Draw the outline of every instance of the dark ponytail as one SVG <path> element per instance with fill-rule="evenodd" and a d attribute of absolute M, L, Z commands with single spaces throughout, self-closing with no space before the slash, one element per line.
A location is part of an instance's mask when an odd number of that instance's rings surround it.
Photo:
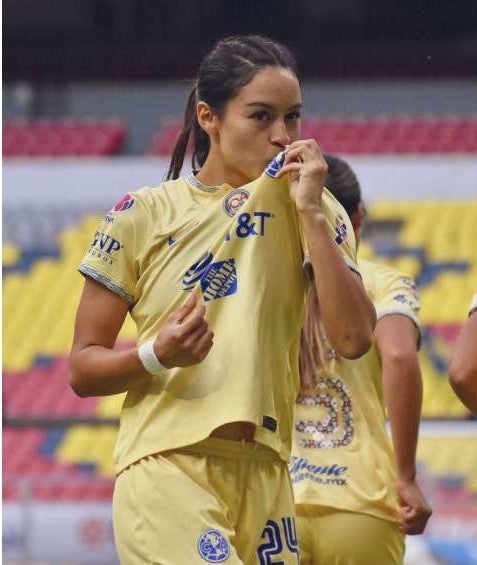
<path fill-rule="evenodd" d="M 173 151 L 170 164 L 167 175 L 167 179 L 175 179 L 179 177 L 181 171 L 188 146 L 191 132 L 194 128 L 194 126 L 197 121 L 195 113 L 196 114 L 197 90 L 195 85 L 188 97 L 184 118 L 184 121 Z"/>
<path fill-rule="evenodd" d="M 196 170 L 201 168 L 207 158 L 210 148 L 210 139 L 208 135 L 200 126 L 197 120 L 196 109 L 197 101 L 205 101 L 215 113 L 220 113 L 228 102 L 233 99 L 241 88 L 250 82 L 258 71 L 268 66 L 277 66 L 286 68 L 297 74 L 295 60 L 286 47 L 274 41 L 264 37 L 255 35 L 247 36 L 232 36 L 219 41 L 203 60 L 199 68 L 196 84 L 189 96 L 186 107 L 183 126 L 173 151 L 168 172 L 167 179 L 175 179 L 179 177 L 182 168 L 189 143 L 192 142 L 192 168 Z"/>

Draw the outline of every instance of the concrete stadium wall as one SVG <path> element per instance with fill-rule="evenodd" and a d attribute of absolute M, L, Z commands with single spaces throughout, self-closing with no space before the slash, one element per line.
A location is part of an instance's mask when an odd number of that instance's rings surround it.
<path fill-rule="evenodd" d="M 168 164 L 167 159 L 150 158 L 118 157 L 106 159 L 10 159 L 5 161 L 3 167 L 3 204 L 5 213 L 10 208 L 24 205 L 31 208 L 44 206 L 63 207 L 68 206 L 100 211 L 107 209 L 126 192 L 148 185 L 155 186 L 164 180 Z M 425 157 L 392 157 L 351 156 L 347 158 L 357 173 L 360 180 L 364 197 L 369 202 L 378 199 L 405 200 L 439 199 L 444 200 L 477 198 L 477 159 L 473 156 L 456 156 L 436 155 Z"/>

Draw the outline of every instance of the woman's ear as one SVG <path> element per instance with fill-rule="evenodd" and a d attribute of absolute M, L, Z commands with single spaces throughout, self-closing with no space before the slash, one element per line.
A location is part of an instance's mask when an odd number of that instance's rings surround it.
<path fill-rule="evenodd" d="M 207 103 L 203 101 L 199 101 L 197 105 L 197 119 L 200 126 L 211 138 L 216 134 L 217 130 L 218 122 L 216 113 L 212 109 Z"/>

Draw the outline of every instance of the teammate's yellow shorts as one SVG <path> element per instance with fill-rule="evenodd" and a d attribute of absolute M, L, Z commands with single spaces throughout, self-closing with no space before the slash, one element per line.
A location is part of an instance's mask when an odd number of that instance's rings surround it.
<path fill-rule="evenodd" d="M 298 546 L 295 527 L 293 496 L 287 465 L 274 451 L 260 444 L 211 438 L 197 444 L 183 449 L 149 456 L 130 466 L 117 477 L 113 501 L 113 519 L 116 544 L 120 560 L 123 565 L 155 564 L 168 565 L 187 565 L 213 563 L 260 565 L 278 563 L 298 565 Z"/>
<path fill-rule="evenodd" d="M 296 509 L 297 513 L 297 529 L 301 560 L 301 565 L 402 565 L 405 551 L 404 535 L 398 531 L 395 523 L 365 514 L 342 511 L 324 507 L 299 505 Z"/>

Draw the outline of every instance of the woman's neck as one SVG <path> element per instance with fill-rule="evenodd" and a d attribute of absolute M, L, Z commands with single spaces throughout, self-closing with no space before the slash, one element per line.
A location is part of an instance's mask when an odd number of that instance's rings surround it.
<path fill-rule="evenodd" d="M 224 184 L 227 184 L 234 188 L 242 186 L 251 181 L 236 170 L 232 170 L 224 164 L 223 160 L 215 158 L 210 153 L 204 164 L 195 176 L 200 182 L 206 186 L 220 186 Z"/>

